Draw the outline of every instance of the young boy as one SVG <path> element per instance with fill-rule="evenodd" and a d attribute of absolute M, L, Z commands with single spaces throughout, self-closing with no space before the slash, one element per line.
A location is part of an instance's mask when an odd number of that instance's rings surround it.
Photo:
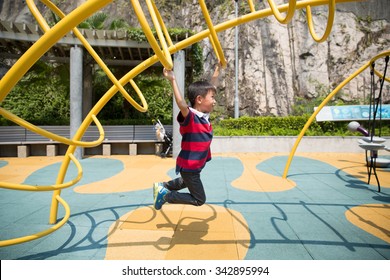
<path fill-rule="evenodd" d="M 209 115 L 216 103 L 215 99 L 216 87 L 220 69 L 220 64 L 218 64 L 210 82 L 204 81 L 199 81 L 190 85 L 188 89 L 188 98 L 192 107 L 189 107 L 183 98 L 178 88 L 173 71 L 164 69 L 163 74 L 171 83 L 173 89 L 176 102 L 180 110 L 177 119 L 180 125 L 180 132 L 182 136 L 181 149 L 176 161 L 176 174 L 180 174 L 181 176 L 168 182 L 160 183 L 154 183 L 153 189 L 154 199 L 154 208 L 159 211 L 165 202 L 176 204 L 188 204 L 196 206 L 200 206 L 205 203 L 206 197 L 201 179 L 200 174 L 207 161 L 211 160 L 211 156 L 210 147 L 213 135 L 212 127 L 209 119 Z M 189 193 L 177 192 L 185 188 L 189 189 Z"/>

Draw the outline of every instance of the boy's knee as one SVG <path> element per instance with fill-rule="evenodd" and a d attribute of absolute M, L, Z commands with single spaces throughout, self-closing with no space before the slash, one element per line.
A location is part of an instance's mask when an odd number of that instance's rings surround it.
<path fill-rule="evenodd" d="M 197 204 L 197 206 L 202 206 L 204 203 L 205 205 L 206 199 L 202 199 L 200 200 L 196 200 Z"/>

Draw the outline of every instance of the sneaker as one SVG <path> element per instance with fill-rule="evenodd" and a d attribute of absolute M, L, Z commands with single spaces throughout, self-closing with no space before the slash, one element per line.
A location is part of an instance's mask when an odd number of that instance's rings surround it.
<path fill-rule="evenodd" d="M 156 210 L 160 210 L 163 204 L 166 202 L 164 196 L 170 191 L 161 185 L 157 185 L 159 186 L 155 189 L 154 207 Z"/>
<path fill-rule="evenodd" d="M 156 181 L 153 185 L 153 200 L 155 200 L 156 196 L 157 195 L 159 186 L 163 187 L 163 183 L 156 183 Z"/>

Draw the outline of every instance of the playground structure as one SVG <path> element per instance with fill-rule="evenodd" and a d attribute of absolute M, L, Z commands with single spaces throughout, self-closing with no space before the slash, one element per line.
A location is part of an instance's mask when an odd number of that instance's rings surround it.
<path fill-rule="evenodd" d="M 216 25 L 213 24 L 204 0 L 198 0 L 208 28 L 174 45 L 162 18 L 153 0 L 146 0 L 148 10 L 158 37 L 157 41 L 146 18 L 142 8 L 138 0 L 130 1 L 149 43 L 156 54 L 132 69 L 118 81 L 112 73 L 83 36 L 75 26 L 111 2 L 111 0 L 105 0 L 87 1 L 66 16 L 51 0 L 39 0 L 62 19 L 51 29 L 38 10 L 33 0 L 25 0 L 35 18 L 44 32 L 44 34 L 13 66 L 0 81 L 0 103 L 23 76 L 59 39 L 72 30 L 79 40 L 112 82 L 113 86 L 109 89 L 90 111 L 72 139 L 65 138 L 42 129 L 1 108 L 0 115 L 29 130 L 53 140 L 69 145 L 54 185 L 44 186 L 35 186 L 0 182 L 0 187 L 8 189 L 30 191 L 53 191 L 52 201 L 49 222 L 56 225 L 47 230 L 27 236 L 0 241 L 0 246 L 7 246 L 33 240 L 47 235 L 58 229 L 66 223 L 70 216 L 70 207 L 61 197 L 61 190 L 77 184 L 82 176 L 82 169 L 80 164 L 73 155 L 77 147 L 94 147 L 102 143 L 104 139 L 104 131 L 96 116 L 113 96 L 119 91 L 128 102 L 136 109 L 141 112 L 146 112 L 149 107 L 141 91 L 133 80 L 138 75 L 158 61 L 167 69 L 173 69 L 171 54 L 175 53 L 190 46 L 195 43 L 208 38 L 212 45 L 216 55 L 222 66 L 226 68 L 226 61 L 217 34 L 230 28 L 255 20 L 273 16 L 282 24 L 290 22 L 296 10 L 306 9 L 309 30 L 314 40 L 319 43 L 325 41 L 330 34 L 334 20 L 336 3 L 352 2 L 356 0 L 307 0 L 303 1 L 289 0 L 287 4 L 276 6 L 273 0 L 268 0 L 270 8 L 257 11 L 252 0 L 247 1 L 250 8 L 250 13 Z M 319 111 L 326 105 L 339 90 L 355 77 L 368 68 L 377 60 L 390 54 L 390 50 L 376 56 L 364 65 L 331 92 L 313 114 L 302 130 L 291 152 L 283 174 L 283 179 L 287 179 L 288 170 L 295 152 L 301 139 Z M 315 31 L 312 18 L 311 7 L 329 5 L 329 12 L 327 25 L 323 36 L 318 36 Z M 98 128 L 100 136 L 97 140 L 90 142 L 81 141 L 82 137 L 93 121 Z M 71 161 L 75 163 L 79 174 L 73 180 L 64 183 L 64 179 Z M 124 88 L 127 83 L 131 84 L 141 101 L 141 105 L 137 103 Z M 58 202 L 65 208 L 65 214 L 61 221 L 57 222 Z M 374 70 L 376 75 L 389 82 L 389 78 Z M 281 13 L 286 13 L 284 18 Z"/>

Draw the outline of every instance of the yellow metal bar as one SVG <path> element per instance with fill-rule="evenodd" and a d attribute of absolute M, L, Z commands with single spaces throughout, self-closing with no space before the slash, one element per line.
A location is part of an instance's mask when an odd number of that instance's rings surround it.
<path fill-rule="evenodd" d="M 242 17 L 233 19 L 215 26 L 215 31 L 220 32 L 241 24 L 272 15 L 272 9 L 266 9 L 242 16 Z M 119 80 L 122 85 L 128 82 L 143 71 L 152 65 L 158 62 L 159 58 L 156 54 L 135 67 L 123 77 Z M 196 34 L 177 43 L 169 48 L 170 53 L 176 52 L 185 48 L 210 36 L 210 30 L 205 30 Z M 95 105 L 91 110 L 89 114 L 97 114 L 117 91 L 117 87 L 112 86 L 100 100 Z M 297 8 L 304 8 L 309 4 L 312 6 L 317 6 L 327 4 L 327 0 L 308 0 L 297 3 Z M 58 205 L 57 207 L 54 197 L 61 191 L 55 191 L 53 195 L 51 212 L 50 215 L 50 223 L 54 223 L 56 219 Z M 64 174 L 69 163 L 66 157 L 60 169 L 64 170 L 61 174 Z M 288 7 L 286 4 L 278 7 L 281 12 L 287 11 Z M 76 147 L 71 145 L 66 153 L 73 153 Z M 89 125 L 88 121 L 89 117 L 87 116 L 82 125 Z M 339 2 L 353 2 L 356 0 L 336 0 Z M 60 175 L 57 180 L 59 183 L 63 179 Z M 79 132 L 81 133 L 82 129 L 80 128 Z M 75 136 L 76 137 L 78 136 L 77 132 Z"/>
<path fill-rule="evenodd" d="M 26 0 L 26 3 L 31 12 L 35 19 L 38 23 L 43 31 L 45 32 L 51 29 L 47 22 L 42 16 L 34 2 L 34 0 Z M 50 3 L 45 3 L 46 5 L 50 7 L 52 3 L 50 1 L 46 1 Z M 43 2 L 45 1 L 41 0 L 39 1 Z"/>
<path fill-rule="evenodd" d="M 374 73 L 381 79 L 385 78 L 384 79 L 386 80 L 384 81 L 390 82 L 390 77 L 385 77 L 384 78 L 382 73 L 381 73 L 376 69 L 374 69 Z M 386 54 L 382 55 L 379 55 L 374 61 L 382 57 L 390 55 L 390 54 Z M 371 63 L 370 67 L 373 68 Z"/>
<path fill-rule="evenodd" d="M 335 14 L 335 0 L 329 0 L 329 4 L 328 19 L 326 29 L 322 37 L 318 37 L 315 32 L 314 29 L 312 17 L 312 14 L 310 5 L 306 6 L 307 21 L 310 33 L 312 37 L 316 42 L 320 43 L 325 41 L 328 37 L 331 31 L 333 25 Z"/>
<path fill-rule="evenodd" d="M 50 223 L 54 224 L 56 220 L 57 211 L 58 207 L 58 202 L 56 198 L 60 194 L 60 190 L 55 190 L 53 195 L 52 204 L 50 215 Z M 80 128 L 76 133 L 74 139 L 80 139 L 88 127 L 91 122 L 94 118 L 94 114 L 90 112 L 87 117 L 87 118 L 80 127 Z M 43 29 L 47 32 L 49 32 L 49 28 L 47 24 L 36 8 L 34 2 L 28 0 L 30 5 L 30 10 L 35 11 L 34 15 L 40 23 Z M 64 160 L 57 178 L 56 184 L 61 185 L 63 181 L 70 161 L 68 156 L 66 156 Z M 64 14 L 50 1 L 43 0 L 48 6 L 60 16 L 65 17 Z M 68 148 L 67 155 L 71 155 L 75 150 L 76 146 L 72 145 Z M 85 6 L 80 6 L 77 10 L 83 14 L 88 12 L 88 8 L 84 13 L 83 8 Z M 75 27 L 76 32 L 81 40 L 86 39 L 82 36 Z M 140 98 L 144 105 L 145 110 L 147 109 L 147 105 L 145 105 L 144 99 L 142 95 Z M 133 100 L 128 94 L 124 97 L 128 100 Z M 101 60 L 96 54 L 94 58 L 98 58 L 98 64 Z M 69 14 L 66 18 L 72 17 Z M 100 111 L 103 106 L 102 104 L 99 110 Z M 109 98 L 104 101 L 108 102 Z M 79 144 L 74 142 L 71 144 Z M 87 50 L 88 48 L 89 44 L 87 44 Z M 115 84 L 116 79 L 114 79 Z M 72 26 L 76 26 L 77 24 Z"/>
<path fill-rule="evenodd" d="M 215 42 L 212 36 L 210 34 L 209 39 L 213 49 L 216 50 L 217 47 Z M 221 61 L 221 58 L 218 52 L 215 52 L 216 56 L 218 61 Z"/>
<path fill-rule="evenodd" d="M 142 112 L 147 111 L 147 103 L 142 93 L 136 84 L 132 80 L 130 83 L 141 100 L 142 106 L 138 105 L 134 100 L 127 92 L 104 63 L 87 41 L 82 35 L 77 28 L 73 28 L 74 33 L 78 38 L 87 50 L 115 85 L 117 90 L 119 90 L 128 102 L 132 104 L 136 109 Z M 34 1 L 28 0 L 29 7 L 33 12 L 35 18 L 39 21 L 42 28 L 45 32 L 49 31 L 49 27 L 36 7 Z M 58 209 L 58 201 L 54 198 L 61 193 L 59 187 L 53 194 L 52 204 L 49 221 L 51 224 L 55 223 Z M 75 139 L 80 139 L 85 132 L 91 122 L 91 118 L 94 119 L 94 115 L 89 113 L 89 118 L 87 118 L 80 127 L 74 138 Z M 62 186 L 63 181 L 69 164 L 69 160 L 64 160 L 57 178 L 57 186 Z M 51 1 L 45 0 L 40 0 L 61 18 L 65 17 L 61 10 L 56 7 Z M 75 150 L 76 146 L 81 146 L 79 141 L 74 141 L 67 143 L 71 145 L 68 149 L 69 154 L 72 154 Z M 104 138 L 104 130 L 103 133 L 99 122 L 98 126 L 101 135 L 100 144 Z M 106 104 L 113 95 L 105 99 L 105 104 Z M 102 104 L 98 111 L 100 111 L 103 106 Z"/>
<path fill-rule="evenodd" d="M 371 65 L 375 61 L 380 58 L 385 56 L 390 55 L 390 50 L 382 53 L 376 56 L 357 70 L 334 89 L 323 101 L 317 108 L 313 114 L 310 117 L 303 128 L 298 136 L 290 153 L 282 177 L 287 178 L 289 168 L 291 164 L 293 157 L 300 142 L 309 127 L 314 120 L 317 115 L 328 102 L 347 84 Z"/>
<path fill-rule="evenodd" d="M 20 79 L 42 55 L 62 37 L 83 20 L 113 0 L 95 0 L 93 1 L 87 1 L 62 19 L 58 24 L 51 28 L 47 24 L 44 20 L 38 20 L 43 30 L 47 30 L 43 36 L 23 55 L 6 74 L 0 82 L 0 102 L 4 99 L 14 86 Z M 161 26 L 169 45 L 168 52 L 171 54 L 187 47 L 208 37 L 219 44 L 214 48 L 219 56 L 224 58 L 222 50 L 218 40 L 217 33 L 241 24 L 268 16 L 273 14 L 272 9 L 267 9 L 255 12 L 253 2 L 248 0 L 252 13 L 214 26 L 209 16 L 208 29 L 201 32 L 174 45 L 170 41 L 165 26 L 157 9 L 153 7 L 158 22 L 157 26 Z M 171 58 L 164 49 L 164 45 L 162 51 L 152 33 L 140 6 L 138 0 L 131 0 L 136 14 L 141 17 L 140 23 L 148 40 L 156 54 L 134 68 L 119 80 L 119 85 L 123 85 L 129 82 L 138 94 L 140 93 L 139 88 L 134 84 L 133 78 L 152 65 L 159 61 L 169 70 L 173 65 Z M 81 138 L 93 119 L 93 115 L 97 115 L 108 101 L 122 88 L 116 84 L 117 80 L 114 80 L 114 84 L 95 105 L 84 120 L 73 139 L 77 141 Z M 77 142 L 72 142 L 68 149 L 58 175 L 56 185 L 62 184 L 70 161 L 70 155 L 75 151 Z M 329 4 L 328 0 L 305 0 L 297 2 L 296 7 L 298 9 Z M 55 190 L 52 199 L 52 206 L 50 214 L 50 222 L 55 224 L 57 212 L 60 190 Z M 279 12 L 286 12 L 291 7 L 288 5 L 281 5 L 277 7 Z M 357 0 L 333 0 L 338 3 L 347 2 L 354 2 Z M 52 7 L 56 6 L 47 0 L 42 0 Z M 127 93 L 125 97 L 128 101 L 132 99 Z M 202 10 L 208 13 L 207 8 Z M 329 19 L 328 20 L 327 30 L 329 26 Z M 140 98 L 143 98 L 142 93 Z"/>
<path fill-rule="evenodd" d="M 296 0 L 289 0 L 288 10 L 286 16 L 283 18 L 281 14 L 275 4 L 274 0 L 268 0 L 268 2 L 275 17 L 280 23 L 285 24 L 289 23 L 293 17 L 295 12 L 296 6 Z"/>
<path fill-rule="evenodd" d="M 151 18 L 156 30 L 157 35 L 159 39 L 160 43 L 163 47 L 163 51 L 165 56 L 170 56 L 170 54 L 168 50 L 168 46 L 166 42 L 166 39 L 171 47 L 173 44 L 163 22 L 163 21 L 153 0 L 146 0 L 147 5 Z M 165 29 L 164 33 L 163 34 L 163 30 Z M 162 45 L 165 44 L 165 47 Z"/>
<path fill-rule="evenodd" d="M 41 38 L 32 45 L 16 62 L 7 72 L 0 81 L 0 101 L 1 103 L 15 85 L 41 56 L 45 53 L 61 38 L 75 26 L 76 26 L 86 18 L 112 1 L 110 0 L 97 0 L 95 1 L 87 1 L 80 5 L 80 7 L 73 11 L 66 17 L 41 36 Z"/>
<path fill-rule="evenodd" d="M 251 12 L 255 12 L 255 8 L 253 3 L 252 0 L 248 0 L 248 2 L 250 9 Z"/>
<path fill-rule="evenodd" d="M 141 7 L 138 0 L 131 0 L 135 12 L 141 26 L 149 43 L 162 64 L 166 69 L 170 70 L 173 68 L 173 64 L 172 59 L 169 52 L 167 48 L 166 42 L 163 38 L 159 38 L 162 45 L 163 50 L 162 52 L 152 32 L 148 23 Z M 155 26 L 157 31 L 158 27 L 159 26 Z M 150 12 L 152 12 L 151 9 Z"/>
<path fill-rule="evenodd" d="M 89 113 L 85 118 L 76 134 L 75 133 L 74 139 L 80 139 L 88 127 L 90 123 L 91 116 L 100 112 L 105 105 L 118 91 L 117 87 L 113 85 L 101 98 L 94 106 Z M 139 90 L 135 83 L 131 81 L 131 80 L 143 71 L 152 65 L 158 62 L 158 58 L 155 54 L 154 56 L 148 59 L 135 67 L 119 80 L 122 85 L 127 83 L 131 83 L 135 90 Z M 71 145 L 73 146 L 69 146 L 59 172 L 56 183 L 58 184 L 63 182 L 69 163 L 69 157 L 66 156 L 70 153 L 74 153 L 76 146 Z M 49 223 L 54 224 L 57 218 L 58 204 L 55 197 L 60 194 L 60 190 L 55 190 L 52 197 L 52 201 L 49 220 Z"/>
<path fill-rule="evenodd" d="M 76 37 L 78 38 L 85 48 L 91 55 L 108 77 L 119 90 L 129 103 L 136 109 L 141 112 L 146 112 L 148 108 L 147 103 L 141 91 L 135 89 L 141 101 L 142 106 L 137 103 L 129 94 L 119 82 L 103 61 L 85 38 L 77 28 L 73 28 L 72 30 Z M 43 17 L 39 12 L 33 0 L 27 0 L 27 3 L 34 16 L 40 23 L 45 32 L 46 32 L 50 29 Z M 54 4 L 48 0 L 39 0 L 46 5 L 55 13 L 61 18 L 65 18 L 65 14 Z"/>
<path fill-rule="evenodd" d="M 173 46 L 173 43 L 171 39 L 168 31 L 160 14 L 156 6 L 154 1 L 152 1 L 153 8 L 157 18 L 160 26 L 161 26 L 163 32 L 168 43 L 168 46 Z"/>
<path fill-rule="evenodd" d="M 93 120 L 94 120 L 99 131 L 100 137 L 96 140 L 91 142 L 87 142 L 75 140 L 71 140 L 67 138 L 53 133 L 32 124 L 0 107 L 0 115 L 29 130 L 52 140 L 60 142 L 64 144 L 70 145 L 74 145 L 84 147 L 94 147 L 100 145 L 104 139 L 104 132 L 103 128 L 101 124 L 95 116 L 93 116 Z"/>
<path fill-rule="evenodd" d="M 163 34 L 160 24 L 160 20 L 158 18 L 156 14 L 156 11 L 157 9 L 155 5 L 153 5 L 151 0 L 146 0 L 147 6 L 153 23 L 155 27 L 156 32 L 163 50 L 163 53 L 164 57 L 168 57 L 171 58 L 171 55 L 168 49 L 168 46 Z M 173 61 L 172 63 L 172 68 L 173 66 Z"/>
<path fill-rule="evenodd" d="M 65 214 L 61 221 L 57 223 L 57 224 L 46 230 L 27 236 L 11 239 L 5 240 L 1 240 L 0 243 L 0 247 L 8 246 L 30 241 L 40 238 L 52 233 L 60 228 L 69 220 L 70 214 L 70 208 L 66 201 L 61 198 L 60 196 L 56 196 L 56 198 L 60 204 L 64 207 L 65 213 Z"/>
<path fill-rule="evenodd" d="M 225 68 L 227 64 L 224 54 L 215 29 L 210 17 L 207 7 L 204 1 L 205 0 L 199 0 L 199 3 L 206 22 L 209 29 L 210 35 L 212 39 L 212 43 L 214 50 L 215 51 L 220 62 L 222 67 Z"/>
<path fill-rule="evenodd" d="M 234 18 L 225 22 L 220 23 L 214 26 L 214 28 L 217 33 L 222 32 L 229 29 L 249 22 L 267 17 L 273 15 L 271 8 L 257 11 L 247 14 L 243 15 L 237 18 Z M 199 32 L 175 44 L 175 46 L 169 48 L 171 54 L 178 51 L 186 48 L 209 37 L 211 32 L 207 29 Z M 296 2 L 296 10 L 303 9 L 310 5 L 311 7 L 325 5 L 329 4 L 329 0 L 305 0 Z M 286 12 L 289 8 L 288 4 L 278 6 L 278 10 L 281 12 Z M 356 2 L 356 0 L 336 0 L 336 3 L 341 3 Z M 154 61 L 157 57 L 151 57 Z M 145 63 L 149 63 L 146 60 Z"/>

